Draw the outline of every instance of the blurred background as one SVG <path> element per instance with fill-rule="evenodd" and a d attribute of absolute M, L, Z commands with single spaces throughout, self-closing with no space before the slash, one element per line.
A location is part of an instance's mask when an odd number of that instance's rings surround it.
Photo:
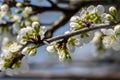
<path fill-rule="evenodd" d="M 66 64 L 59 62 L 58 58 L 55 57 L 46 52 L 45 47 L 46 49 L 46 45 L 44 45 L 38 48 L 37 55 L 32 57 L 28 57 L 30 69 L 30 71 L 25 73 L 21 73 L 17 75 L 11 76 L 7 75 L 3 72 L 0 72 L 0 80 L 20 80 L 18 79 L 27 80 L 31 80 L 48 79 L 62 79 L 67 80 L 71 79 L 72 80 L 76 79 L 85 80 L 89 79 L 91 80 L 95 80 L 102 79 L 100 80 L 106 79 L 104 80 L 115 79 L 120 79 L 119 57 L 118 54 L 113 56 L 112 60 L 108 60 L 105 58 L 94 57 L 94 46 L 90 43 L 89 43 L 80 48 L 76 48 L 75 52 L 72 55 L 72 63 L 68 64 Z M 75 7 L 81 5 L 84 7 L 91 5 L 91 4 L 94 5 L 102 4 L 103 5 L 107 8 L 112 5 L 117 6 L 115 7 L 119 8 L 119 6 L 117 2 L 120 2 L 119 0 L 52 0 L 54 2 L 59 5 L 59 7 L 65 8 L 68 7 Z M 49 29 L 50 24 L 58 20 L 63 13 L 61 11 L 49 10 L 44 12 L 36 14 L 38 16 L 41 23 L 45 23 L 45 27 L 46 25 Z M 65 31 L 69 30 L 69 20 L 65 21 L 65 24 L 61 25 L 54 31 L 53 36 L 64 34 Z M 30 1 L 30 4 L 40 6 L 50 7 L 52 5 L 46 0 L 28 0 Z M 75 11 L 73 15 L 79 15 L 79 10 L 82 8 L 80 7 L 81 8 L 77 11 Z M 25 2 L 22 0 L 15 0 L 18 2 Z M 86 1 L 89 1 L 89 4 L 85 4 L 88 2 Z M 67 14 L 71 14 L 69 11 Z M 85 1 L 85 3 L 81 3 L 84 1 Z M 12 10 L 14 13 L 14 8 Z M 115 61 L 113 60 L 114 58 L 115 60 Z M 3 1 L 5 0 L 0 0 Z M 117 62 L 116 60 L 117 58 Z"/>

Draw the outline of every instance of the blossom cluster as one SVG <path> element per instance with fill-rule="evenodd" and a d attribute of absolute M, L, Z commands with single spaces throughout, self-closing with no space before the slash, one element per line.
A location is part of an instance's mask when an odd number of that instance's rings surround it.
<path fill-rule="evenodd" d="M 6 71 L 7 73 L 7 74 L 11 75 L 16 74 L 21 71 L 23 72 L 28 70 L 29 69 L 28 65 L 26 61 L 26 57 L 25 57 L 21 60 L 17 61 L 12 65 L 11 65 L 13 62 L 15 57 L 21 54 L 19 53 L 22 47 L 23 46 L 17 43 L 18 42 L 13 42 L 9 43 L 5 42 L 7 43 L 4 43 L 2 49 L 1 47 L 2 51 L 2 52 L 0 56 L 0 70 L 2 71 Z M 14 69 L 18 69 L 19 70 L 14 70 Z M 24 68 L 23 66 L 24 64 Z"/>
<path fill-rule="evenodd" d="M 24 48 L 22 47 L 29 41 L 33 42 L 35 41 L 42 40 L 44 37 L 44 35 L 46 31 L 46 27 L 42 26 L 40 26 L 39 22 L 33 22 L 31 26 L 28 26 L 24 28 L 21 28 L 19 32 L 18 33 L 17 38 L 17 42 L 9 42 L 6 38 L 4 41 L 2 48 L 2 54 L 0 56 L 1 56 L 0 60 L 1 66 L 0 65 L 0 70 L 4 70 L 3 71 L 10 68 L 10 69 L 14 69 L 20 67 L 22 62 L 21 62 L 22 60 L 19 61 L 15 63 L 11 66 L 11 62 L 12 63 L 14 58 L 22 53 L 24 55 L 28 55 L 32 56 L 36 54 L 37 45 L 33 45 L 27 46 Z M 21 50 L 22 48 L 22 52 Z"/>
<path fill-rule="evenodd" d="M 74 51 L 74 47 L 74 46 L 73 47 L 73 48 L 69 48 L 69 45 L 71 45 L 71 46 L 75 44 L 73 44 L 71 43 L 66 45 L 66 43 L 64 43 L 64 40 L 59 42 L 54 42 L 47 46 L 46 51 L 47 49 L 47 52 L 53 55 L 55 55 L 59 57 L 59 61 L 62 62 L 70 62 L 71 60 L 71 58 L 70 53 Z"/>
<path fill-rule="evenodd" d="M 22 70 L 23 71 L 28 70 L 27 60 L 26 57 L 27 55 L 32 56 L 36 55 L 37 49 L 40 45 L 40 42 L 45 42 L 45 34 L 47 30 L 48 29 L 44 26 L 41 26 L 39 22 L 39 19 L 35 16 L 31 16 L 33 12 L 32 6 L 31 8 L 30 6 L 24 7 L 21 3 L 17 3 L 16 6 L 17 7 L 16 14 L 12 14 L 11 10 L 7 4 L 4 4 L 0 5 L 0 23 L 4 24 L 5 23 L 7 22 L 2 19 L 4 19 L 14 23 L 13 24 L 12 26 L 8 25 L 6 25 L 6 28 L 0 28 L 0 41 L 2 41 L 2 45 L 1 49 L 2 53 L 0 55 L 0 69 L 1 71 L 5 71 L 9 74 L 16 74 L 20 71 Z M 113 26 L 109 26 L 112 28 L 110 29 L 103 29 L 94 31 L 90 31 L 79 34 L 75 36 L 70 37 L 66 37 L 62 39 L 51 43 L 47 46 L 46 50 L 48 53 L 56 55 L 59 59 L 60 62 L 70 62 L 71 60 L 71 53 L 74 53 L 76 47 L 82 47 L 83 45 L 88 43 L 92 41 L 96 48 L 96 53 L 104 53 L 111 49 L 116 51 L 120 51 L 120 24 Z M 87 8 L 84 8 L 81 10 L 79 15 L 71 17 L 70 22 L 70 30 L 65 32 L 65 34 L 69 34 L 76 31 L 88 28 L 90 28 L 92 24 L 101 24 L 113 22 L 118 22 L 118 12 L 114 6 L 113 8 L 113 6 L 109 8 L 109 13 L 105 13 L 105 9 L 103 5 L 99 5 L 95 6 L 92 5 Z M 15 58 L 20 55 L 24 56 L 22 57 L 23 58 L 15 62 Z M 10 36 L 14 36 L 14 38 L 12 37 Z"/>
<path fill-rule="evenodd" d="M 111 50 L 115 51 L 119 51 L 120 49 L 120 45 L 119 47 L 120 43 L 120 40 L 119 35 L 120 37 L 119 33 L 120 29 L 119 30 L 120 26 L 119 24 L 114 26 L 109 26 L 112 28 L 110 29 L 102 29 L 98 32 L 96 32 L 92 41 L 95 46 L 96 46 L 96 49 L 95 54 L 96 52 L 98 57 L 100 53 L 105 53 L 101 55 L 104 55 L 106 53 L 109 54 L 107 52 Z M 107 21 L 110 22 L 118 22 L 118 12 L 116 8 L 112 6 L 112 7 L 109 8 L 109 14 L 106 14 Z"/>
<path fill-rule="evenodd" d="M 80 16 L 75 16 L 71 17 L 70 22 L 70 31 L 66 31 L 65 34 L 69 34 L 69 33 L 82 29 L 91 27 L 90 26 L 90 24 L 94 23 L 96 24 L 105 23 L 107 20 L 105 16 L 107 14 L 103 12 L 105 11 L 103 6 L 101 5 L 96 6 L 96 7 L 92 5 L 93 6 L 90 6 L 86 9 L 82 9 L 81 13 L 80 11 Z M 94 31 L 91 31 L 84 33 L 68 38 L 66 42 L 63 42 L 65 46 L 64 47 L 63 45 L 64 49 L 68 50 L 67 51 L 63 53 L 66 54 L 67 57 L 69 51 L 69 53 L 73 52 L 72 53 L 75 51 L 75 47 L 79 47 L 83 46 L 83 45 L 88 43 L 93 39 L 94 35 Z M 59 57 L 59 60 L 62 61 L 66 60 L 65 59 L 65 57 L 66 56 L 63 56 L 59 55 L 59 52 L 62 52 L 62 50 L 60 50 L 58 46 L 56 49 L 55 45 L 56 47 L 57 43 L 53 45 L 52 43 L 46 48 L 49 53 L 56 53 L 56 51 Z M 62 60 L 61 59 L 62 56 L 62 59 L 63 59 L 65 60 Z"/>
<path fill-rule="evenodd" d="M 58 45 L 58 42 L 52 43 L 50 43 L 46 49 L 49 53 L 54 53 L 58 55 L 59 56 L 59 60 L 61 61 L 65 61 L 66 60 L 66 56 L 72 52 L 72 54 L 75 50 L 75 47 L 82 47 L 83 45 L 88 43 L 92 41 L 92 42 L 95 46 L 96 48 L 96 52 L 94 52 L 98 55 L 100 53 L 104 53 L 108 51 L 106 50 L 114 49 L 112 50 L 119 51 L 120 49 L 120 40 L 119 36 L 120 32 L 120 25 L 116 25 L 116 26 L 111 27 L 111 29 L 104 29 L 93 31 L 86 32 L 75 36 L 73 36 L 67 39 L 67 41 L 63 41 L 62 44 L 64 43 L 64 45 L 66 46 L 62 46 L 62 48 L 60 51 L 59 47 L 54 47 Z M 72 32 L 86 28 L 88 28 L 92 25 L 90 24 L 101 24 L 113 22 L 118 22 L 118 13 L 115 7 L 113 7 L 113 6 L 109 8 L 109 13 L 105 13 L 105 7 L 104 9 L 103 5 L 97 5 L 96 7 L 92 5 L 87 8 L 82 9 L 79 16 L 75 16 L 71 17 L 70 22 L 70 31 L 67 31 L 64 33 L 68 34 Z M 61 56 L 59 52 L 62 52 L 63 47 L 67 51 L 63 53 L 67 55 L 64 56 Z M 60 60 L 63 59 L 65 60 Z"/>
<path fill-rule="evenodd" d="M 42 40 L 45 36 L 44 35 L 46 31 L 47 30 L 45 26 L 40 26 L 39 22 L 33 22 L 31 26 L 28 26 L 24 28 L 21 28 L 19 32 L 18 31 L 17 41 L 21 44 L 25 44 L 29 41 L 36 40 L 39 38 Z"/>

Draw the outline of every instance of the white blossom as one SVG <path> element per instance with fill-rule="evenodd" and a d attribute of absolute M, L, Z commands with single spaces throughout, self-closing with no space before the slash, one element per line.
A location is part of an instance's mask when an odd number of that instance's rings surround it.
<path fill-rule="evenodd" d="M 29 27 L 23 28 L 18 32 L 17 41 L 22 44 L 26 44 L 28 39 L 27 38 L 25 39 L 24 37 L 29 37 L 34 38 L 33 34 L 32 36 L 34 29 L 32 27 L 28 26 Z M 28 34 L 28 35 L 27 36 L 27 34 Z"/>
<path fill-rule="evenodd" d="M 23 46 L 15 42 L 13 43 L 9 46 L 9 51 L 11 52 L 15 52 L 19 51 L 22 47 Z"/>
<path fill-rule="evenodd" d="M 81 26 L 79 24 L 75 22 L 71 22 L 70 25 L 70 31 L 75 31 L 77 27 Z"/>
<path fill-rule="evenodd" d="M 36 48 L 35 48 L 33 49 L 29 52 L 30 57 L 31 56 L 35 56 L 36 54 Z"/>
<path fill-rule="evenodd" d="M 45 32 L 46 34 L 47 28 L 45 26 L 41 26 L 39 32 L 39 34 L 41 38 L 41 41 L 45 36 Z"/>
<path fill-rule="evenodd" d="M 69 52 L 69 53 L 73 53 L 75 50 L 75 45 L 69 44 L 67 44 L 67 48 Z"/>
<path fill-rule="evenodd" d="M 64 50 L 59 50 L 61 49 L 58 50 L 59 60 L 60 62 L 64 62 L 66 59 L 65 53 L 66 54 Z"/>
<path fill-rule="evenodd" d="M 2 12 L 7 12 L 9 10 L 9 6 L 7 4 L 3 4 L 0 8 Z"/>
<path fill-rule="evenodd" d="M 102 33 L 100 32 L 95 32 L 95 34 L 93 38 L 92 43 L 96 45 L 99 45 L 102 37 Z"/>
<path fill-rule="evenodd" d="M 77 47 L 81 47 L 83 45 L 82 41 L 78 38 L 75 40 L 75 44 Z"/>
<path fill-rule="evenodd" d="M 15 21 L 13 22 L 20 20 L 21 19 L 20 16 L 15 15 L 12 17 L 12 21 Z"/>
<path fill-rule="evenodd" d="M 0 55 L 2 55 L 6 58 L 8 59 L 13 57 L 14 52 L 15 53 L 19 54 L 18 53 L 22 47 L 23 46 L 15 42 L 11 43 L 9 43 L 5 45 L 2 46 L 1 51 L 2 49 L 2 54 Z"/>
<path fill-rule="evenodd" d="M 33 28 L 38 27 L 40 26 L 39 22 L 33 22 L 32 25 Z"/>
<path fill-rule="evenodd" d="M 28 42 L 22 38 L 24 37 L 20 35 L 19 35 L 17 37 L 17 41 L 21 44 L 26 44 Z"/>
<path fill-rule="evenodd" d="M 119 34 L 120 32 L 120 25 L 116 25 L 114 28 L 115 33 Z"/>
<path fill-rule="evenodd" d="M 114 39 L 109 36 L 105 36 L 103 40 L 103 45 L 104 43 L 105 48 L 111 48 L 113 46 L 111 46 L 114 40 Z"/>
<path fill-rule="evenodd" d="M 97 5 L 96 10 L 96 12 L 100 15 L 102 15 L 104 13 L 105 9 L 103 5 Z"/>
<path fill-rule="evenodd" d="M 101 29 L 101 33 L 102 31 L 104 35 L 114 35 L 115 34 L 113 29 Z"/>
<path fill-rule="evenodd" d="M 32 7 L 25 7 L 24 12 L 27 14 L 31 14 L 32 12 Z"/>
<path fill-rule="evenodd" d="M 24 48 L 21 53 L 25 55 L 27 55 L 34 56 L 36 53 L 36 47 L 34 46 L 28 46 Z"/>
<path fill-rule="evenodd" d="M 16 7 L 20 7 L 18 8 L 22 7 L 22 3 L 19 3 L 19 1 L 16 5 Z"/>
<path fill-rule="evenodd" d="M 76 22 L 77 19 L 81 19 L 80 18 L 79 16 L 74 16 L 72 17 L 71 17 L 70 21 L 72 22 Z"/>
<path fill-rule="evenodd" d="M 46 50 L 48 51 L 46 52 L 52 53 L 56 53 L 56 49 L 55 49 L 54 45 L 50 45 L 48 46 L 47 46 Z"/>
<path fill-rule="evenodd" d="M 118 17 L 118 13 L 117 9 L 113 6 L 112 5 L 109 9 L 109 11 L 113 16 Z"/>
<path fill-rule="evenodd" d="M 92 5 L 87 8 L 87 12 L 92 13 L 96 12 L 95 11 L 95 6 Z"/>
<path fill-rule="evenodd" d="M 22 51 L 21 53 L 25 55 L 26 55 L 30 54 L 28 52 L 28 48 L 30 47 L 25 47 Z"/>

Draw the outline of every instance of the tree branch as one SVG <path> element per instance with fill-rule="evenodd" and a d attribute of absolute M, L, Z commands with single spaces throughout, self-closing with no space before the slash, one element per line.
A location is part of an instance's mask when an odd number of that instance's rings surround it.
<path fill-rule="evenodd" d="M 48 1 L 52 6 L 57 7 L 58 7 L 56 3 L 55 4 L 52 0 L 48 0 Z"/>
<path fill-rule="evenodd" d="M 91 31 L 103 28 L 113 28 L 111 27 L 120 23 L 120 21 L 116 22 L 118 23 L 113 23 L 109 24 L 111 23 L 107 24 L 92 24 L 90 28 L 86 28 L 75 31 L 70 33 L 58 36 L 51 38 L 43 40 L 48 42 L 48 43 L 58 40 L 71 37 L 79 34 Z"/>
<path fill-rule="evenodd" d="M 1 22 L 0 27 L 4 27 L 12 25 L 14 22 L 8 22 L 6 23 L 2 23 Z"/>

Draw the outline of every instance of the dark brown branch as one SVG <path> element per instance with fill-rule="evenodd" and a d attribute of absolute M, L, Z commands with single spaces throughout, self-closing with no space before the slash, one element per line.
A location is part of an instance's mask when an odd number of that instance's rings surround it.
<path fill-rule="evenodd" d="M 15 22 L 6 22 L 8 23 L 4 23 L 0 24 L 0 27 L 6 27 L 11 25 Z"/>
<path fill-rule="evenodd" d="M 50 6 L 58 7 L 56 3 L 55 4 L 52 0 L 48 0 L 48 2 L 52 5 Z"/>

